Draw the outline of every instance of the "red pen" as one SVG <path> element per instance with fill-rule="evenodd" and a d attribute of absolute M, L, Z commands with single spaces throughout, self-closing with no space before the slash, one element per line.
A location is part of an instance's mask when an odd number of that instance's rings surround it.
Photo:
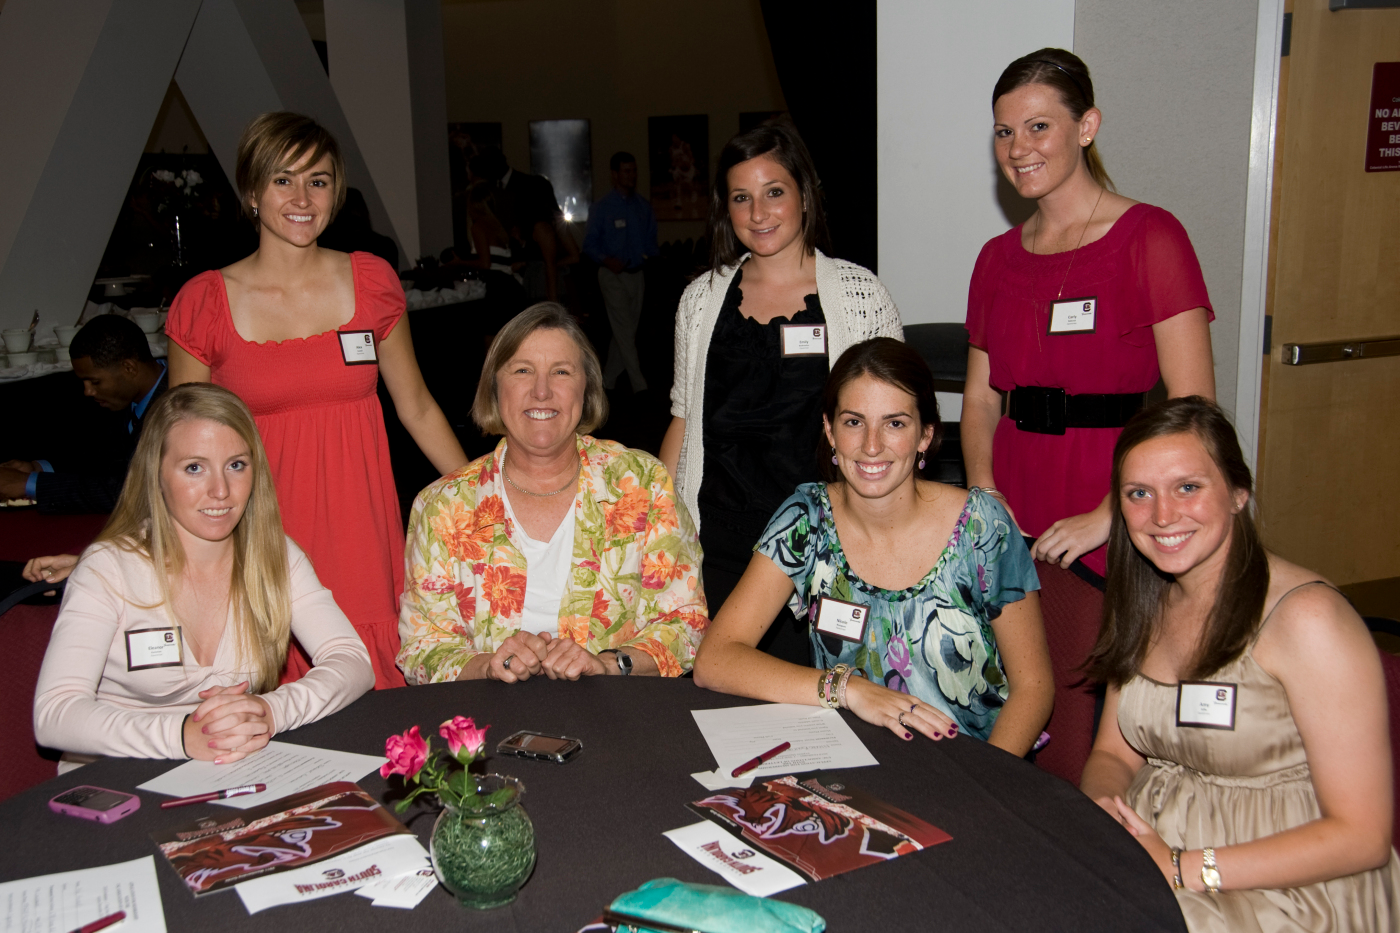
<path fill-rule="evenodd" d="M 266 784 L 262 783 L 247 785 L 162 802 L 160 806 L 164 809 L 168 809 L 182 806 L 262 792 L 266 790 Z"/>
<path fill-rule="evenodd" d="M 108 927 L 125 920 L 127 915 L 124 911 L 118 911 L 74 930 L 70 933 L 95 933 Z"/>
<path fill-rule="evenodd" d="M 791 742 L 785 742 L 740 765 L 731 772 L 731 777 L 737 777 L 762 765 L 791 747 Z"/>

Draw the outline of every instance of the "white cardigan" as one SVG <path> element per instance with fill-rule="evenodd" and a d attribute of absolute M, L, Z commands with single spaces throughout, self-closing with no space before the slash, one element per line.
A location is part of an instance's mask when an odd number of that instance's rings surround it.
<path fill-rule="evenodd" d="M 675 377 L 671 394 L 671 415 L 685 419 L 685 431 L 674 480 L 678 492 L 699 530 L 701 518 L 697 500 L 703 474 L 704 457 L 702 424 L 704 409 L 706 362 L 712 334 L 736 269 L 749 257 L 745 254 L 738 264 L 697 278 L 683 293 L 678 309 L 675 332 Z M 852 345 L 881 335 L 903 341 L 903 329 L 897 308 L 887 290 L 870 270 L 843 260 L 828 258 L 819 251 L 815 252 L 817 292 L 827 324 L 828 360 L 833 362 Z"/>

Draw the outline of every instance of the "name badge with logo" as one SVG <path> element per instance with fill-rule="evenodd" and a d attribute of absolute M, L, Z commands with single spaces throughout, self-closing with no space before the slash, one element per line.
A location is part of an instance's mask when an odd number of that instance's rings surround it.
<path fill-rule="evenodd" d="M 377 364 L 377 356 L 373 333 L 370 329 L 361 331 L 337 331 L 345 365 Z"/>
<path fill-rule="evenodd" d="M 819 603 L 817 618 L 817 631 L 848 641 L 859 643 L 864 641 L 864 633 L 869 614 L 868 607 L 823 596 Z"/>
<path fill-rule="evenodd" d="M 1085 297 L 1052 302 L 1048 334 L 1070 334 L 1093 333 L 1095 329 L 1097 297 Z"/>
<path fill-rule="evenodd" d="M 1177 723 L 1178 727 L 1189 727 L 1234 730 L 1237 693 L 1237 685 L 1232 683 L 1202 682 L 1191 682 L 1183 681 L 1178 684 Z"/>
<path fill-rule="evenodd" d="M 181 639 L 177 629 L 171 627 L 127 631 L 126 637 L 128 660 L 128 671 L 133 671 L 182 665 Z"/>
<path fill-rule="evenodd" d="M 619 218 L 614 220 L 614 227 L 617 229 L 621 229 L 626 228 L 627 222 L 625 218 Z"/>
<path fill-rule="evenodd" d="M 826 336 L 826 327 L 823 323 L 815 325 L 781 325 L 782 357 L 808 356 L 823 356 L 827 355 Z"/>

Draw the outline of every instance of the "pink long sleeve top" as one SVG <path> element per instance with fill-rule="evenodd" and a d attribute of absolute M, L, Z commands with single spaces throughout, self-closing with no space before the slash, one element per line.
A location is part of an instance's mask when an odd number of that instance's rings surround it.
<path fill-rule="evenodd" d="M 130 669 L 127 632 L 171 627 L 174 623 L 161 602 L 159 582 L 148 559 L 104 542 L 89 549 L 71 575 L 39 676 L 34 707 L 34 731 L 40 745 L 74 753 L 145 758 L 187 758 L 182 746 L 183 719 L 201 703 L 199 692 L 212 687 L 233 685 L 249 677 L 239 664 L 233 636 L 226 629 L 210 666 L 200 666 L 188 649 L 178 665 Z M 289 537 L 287 541 L 292 611 L 291 632 L 313 659 L 314 667 L 305 677 L 261 695 L 271 708 L 274 734 L 317 720 L 344 707 L 374 686 L 374 675 L 367 650 L 328 589 L 321 585 L 305 554 Z"/>

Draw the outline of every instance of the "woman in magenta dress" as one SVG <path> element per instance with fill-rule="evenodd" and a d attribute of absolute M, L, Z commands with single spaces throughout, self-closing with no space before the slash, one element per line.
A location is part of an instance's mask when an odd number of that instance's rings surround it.
<path fill-rule="evenodd" d="M 425 386 L 414 357 L 403 292 L 394 269 L 374 255 L 320 249 L 315 242 L 345 198 L 344 168 L 335 138 L 309 118 L 289 113 L 268 113 L 251 122 L 239 143 L 236 179 L 243 208 L 259 229 L 259 250 L 233 265 L 192 278 L 175 298 L 165 330 L 170 338 L 170 384 L 209 381 L 231 389 L 251 407 L 270 460 L 287 534 L 301 546 L 366 645 L 375 670 L 377 689 L 405 684 L 394 660 L 398 650 L 398 599 L 403 587 L 404 532 L 376 386 L 381 373 L 403 423 L 436 468 L 446 474 L 468 461 L 443 414 Z M 297 680 L 310 666 L 302 651 L 290 651 L 284 680 Z"/>
<path fill-rule="evenodd" d="M 1022 197 L 1036 200 L 1038 210 L 1028 221 L 984 245 L 971 278 L 967 323 L 970 343 L 961 432 L 969 482 L 1006 502 L 1024 534 L 1037 538 L 1032 555 L 1068 568 L 1078 559 L 1102 577 L 1111 517 L 1108 495 L 1113 447 L 1122 427 L 1161 377 L 1169 397 L 1193 395 L 1215 398 L 1209 323 L 1213 317 L 1199 264 L 1184 228 L 1169 212 L 1117 195 L 1093 145 L 1101 121 L 1087 67 L 1076 55 L 1059 49 L 1043 49 L 1009 64 L 993 91 L 995 150 L 1000 168 Z"/>

